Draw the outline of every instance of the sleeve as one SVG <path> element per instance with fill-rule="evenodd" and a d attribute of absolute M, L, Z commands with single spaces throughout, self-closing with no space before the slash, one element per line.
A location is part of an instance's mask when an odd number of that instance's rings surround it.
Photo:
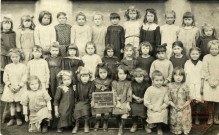
<path fill-rule="evenodd" d="M 140 34 L 139 39 L 140 43 L 143 42 L 143 26 L 141 26 L 140 30 Z"/>
<path fill-rule="evenodd" d="M 110 29 L 109 31 L 110 27 L 108 27 L 107 30 L 105 38 L 105 45 L 108 46 L 106 45 L 110 44 Z"/>
<path fill-rule="evenodd" d="M 24 85 L 27 81 L 28 74 L 27 71 L 27 67 L 25 66 L 24 65 L 23 72 L 20 84 L 19 85 L 23 87 Z"/>
<path fill-rule="evenodd" d="M 149 109 L 151 109 L 153 107 L 150 100 L 150 86 L 146 91 L 144 95 L 144 105 Z"/>
<path fill-rule="evenodd" d="M 18 30 L 16 38 L 16 47 L 20 49 L 21 49 L 21 30 Z"/>
<path fill-rule="evenodd" d="M 128 102 L 132 102 L 132 90 L 131 83 L 130 83 L 127 93 L 127 100 Z"/>
<path fill-rule="evenodd" d="M 55 27 L 51 27 L 50 34 L 50 43 L 56 42 L 56 34 Z"/>
<path fill-rule="evenodd" d="M 31 76 L 30 75 L 30 65 L 31 61 L 30 60 L 27 64 L 27 77 Z"/>
<path fill-rule="evenodd" d="M 169 67 L 169 74 L 167 79 L 170 83 L 172 77 L 173 69 L 173 65 L 170 61 L 169 64 L 170 62 Z"/>
<path fill-rule="evenodd" d="M 21 104 L 24 106 L 28 106 L 29 102 L 28 92 L 26 90 L 22 95 Z"/>
<path fill-rule="evenodd" d="M 47 61 L 45 61 L 45 69 L 46 75 L 45 73 L 46 81 L 46 86 L 49 86 L 50 73 Z"/>
<path fill-rule="evenodd" d="M 124 49 L 125 43 L 125 32 L 123 27 L 121 27 L 120 39 L 121 41 L 121 49 Z"/>
<path fill-rule="evenodd" d="M 157 46 L 160 45 L 161 45 L 161 40 L 160 27 L 158 26 L 155 31 L 155 41 Z"/>
<path fill-rule="evenodd" d="M 190 90 L 188 85 L 186 83 L 185 88 L 186 94 L 185 92 L 186 96 L 187 101 L 191 101 L 190 94 Z"/>
<path fill-rule="evenodd" d="M 76 33 L 75 27 L 74 25 L 71 29 L 71 43 L 75 43 Z"/>
<path fill-rule="evenodd" d="M 151 64 L 150 71 L 150 78 L 152 78 L 152 74 L 155 70 L 155 61 Z"/>
<path fill-rule="evenodd" d="M 54 101 L 53 105 L 56 106 L 60 105 L 59 104 L 59 102 L 62 96 L 62 91 L 60 87 L 58 87 L 55 94 Z"/>
<path fill-rule="evenodd" d="M 98 64 L 102 63 L 102 60 L 100 56 L 98 54 Z"/>
<path fill-rule="evenodd" d="M 34 37 L 35 45 L 40 45 L 40 35 L 38 27 L 36 27 L 34 31 Z"/>
<path fill-rule="evenodd" d="M 9 77 L 9 74 L 10 70 L 8 65 L 6 65 L 3 75 L 3 81 L 5 84 L 7 86 L 11 84 Z"/>
<path fill-rule="evenodd" d="M 171 93 L 171 85 L 169 84 L 167 85 L 168 91 L 167 90 L 168 94 L 168 98 L 169 102 L 172 102 L 173 101 Z"/>
<path fill-rule="evenodd" d="M 92 41 L 92 30 L 90 26 L 89 25 L 87 29 L 88 35 L 88 41 Z"/>
<path fill-rule="evenodd" d="M 202 68 L 203 72 L 203 77 L 206 79 L 204 80 L 208 80 L 210 76 L 209 70 L 208 65 L 209 67 L 208 60 L 208 55 L 204 56 Z"/>
<path fill-rule="evenodd" d="M 196 46 L 200 48 L 202 40 L 201 41 L 201 37 L 200 37 L 197 39 Z"/>
<path fill-rule="evenodd" d="M 200 31 L 197 27 L 197 31 L 195 37 L 195 43 L 194 47 L 197 46 L 196 43 L 198 39 L 200 36 Z"/>
<path fill-rule="evenodd" d="M 160 107 L 163 108 L 167 108 L 168 105 L 169 107 L 169 99 L 168 95 L 169 95 L 166 89 L 166 92 L 164 96 L 164 102 L 162 106 Z"/>
<path fill-rule="evenodd" d="M 95 85 L 94 81 L 93 81 L 90 88 L 89 93 L 89 101 L 93 100 L 92 99 L 92 94 L 95 90 Z"/>
<path fill-rule="evenodd" d="M 118 95 L 117 94 L 117 90 L 116 85 L 117 87 L 116 82 L 117 81 L 113 81 L 112 84 L 112 92 L 113 92 L 115 96 L 115 100 L 116 99 Z"/>
<path fill-rule="evenodd" d="M 75 98 L 75 102 L 76 104 L 79 100 L 79 85 L 81 84 L 77 83 L 76 85 Z"/>
<path fill-rule="evenodd" d="M 42 90 L 43 94 L 43 97 L 46 102 L 48 102 L 52 99 L 51 98 L 48 93 L 48 91 L 44 90 Z"/>

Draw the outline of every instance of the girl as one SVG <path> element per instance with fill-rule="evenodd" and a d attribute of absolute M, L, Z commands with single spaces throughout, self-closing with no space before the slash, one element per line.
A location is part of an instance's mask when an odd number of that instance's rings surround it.
<path fill-rule="evenodd" d="M 72 131 L 73 134 L 77 133 L 77 132 L 79 128 L 79 118 L 83 118 L 85 122 L 84 123 L 84 132 L 87 133 L 89 132 L 89 118 L 91 114 L 90 110 L 91 110 L 90 104 L 91 98 L 91 94 L 94 90 L 94 85 L 92 81 L 91 82 L 92 74 L 89 70 L 89 69 L 82 67 L 79 72 L 78 76 L 78 80 L 79 82 L 77 84 L 77 88 L 75 92 L 75 103 L 74 114 L 73 114 L 75 121 L 76 119 L 75 126 Z"/>
<path fill-rule="evenodd" d="M 36 29 L 34 31 L 34 37 L 35 45 L 38 45 L 42 47 L 44 52 L 45 52 L 44 57 L 48 57 L 47 56 L 49 52 L 49 49 L 51 44 L 56 41 L 55 30 L 53 26 L 51 26 L 52 20 L 52 14 L 50 12 L 46 11 L 41 11 L 39 15 L 39 18 L 38 18 L 40 25 L 37 25 Z"/>
<path fill-rule="evenodd" d="M 124 51 L 125 57 L 120 61 L 125 65 L 127 65 L 127 69 L 129 70 L 129 73 L 131 73 L 131 71 L 135 69 L 137 65 L 137 61 L 135 57 L 135 49 L 133 45 L 131 44 L 127 44 L 125 47 Z"/>
<path fill-rule="evenodd" d="M 74 104 L 75 90 L 74 92 L 72 85 L 73 87 L 72 78 L 72 72 L 67 70 L 63 70 L 59 72 L 58 75 L 57 75 L 60 81 L 60 85 L 58 87 L 56 92 L 54 101 L 55 115 L 59 119 L 57 127 L 57 132 L 59 133 L 63 131 L 63 127 L 73 126 L 72 125 L 72 115 Z"/>
<path fill-rule="evenodd" d="M 31 56 L 32 49 L 34 45 L 34 33 L 35 25 L 33 21 L 33 16 L 28 15 L 24 15 L 23 17 L 22 15 L 20 27 L 17 33 L 17 40 L 16 38 L 17 47 L 23 51 L 25 59 L 25 63 L 26 63 L 30 60 Z"/>
<path fill-rule="evenodd" d="M 131 6 L 126 10 L 125 15 L 125 16 L 127 20 L 124 24 L 125 36 L 125 45 L 130 44 L 132 44 L 135 48 L 136 53 L 139 46 L 139 37 L 141 24 L 140 23 L 138 20 L 140 17 L 140 12 L 133 6 Z"/>
<path fill-rule="evenodd" d="M 92 75 L 92 80 L 94 80 L 96 67 L 99 63 L 102 63 L 102 61 L 99 55 L 96 54 L 96 45 L 92 42 L 87 42 L 85 48 L 86 56 L 85 54 L 82 58 L 83 63 L 84 62 L 85 67 L 91 71 Z"/>
<path fill-rule="evenodd" d="M 203 63 L 204 81 L 204 87 L 201 92 L 203 91 L 203 96 L 204 100 L 211 102 L 209 103 L 214 103 L 214 107 L 215 112 L 214 121 L 215 124 L 219 124 L 219 98 L 215 95 L 218 95 L 219 93 L 219 72 L 218 68 L 219 66 L 219 60 L 218 62 L 219 57 L 218 52 L 219 54 L 219 40 L 213 40 L 208 43 L 210 54 L 207 54 L 203 59 Z M 212 111 L 210 115 L 211 116 L 210 119 L 211 122 L 208 123 L 212 123 L 213 118 L 212 115 Z"/>
<path fill-rule="evenodd" d="M 175 11 L 171 10 L 172 11 L 167 11 L 165 14 L 166 24 L 164 24 L 164 25 L 160 27 L 161 39 L 161 44 L 167 43 L 167 58 L 169 59 L 172 55 L 172 46 L 173 42 L 177 41 L 177 37 L 179 32 L 179 27 L 174 24 L 175 23 L 176 15 Z"/>
<path fill-rule="evenodd" d="M 11 118 L 9 122 L 8 121 L 7 126 L 12 126 L 15 122 L 15 113 L 16 115 L 16 119 L 17 125 L 22 125 L 21 114 L 21 107 L 20 102 L 22 98 L 21 97 L 24 91 L 26 80 L 27 82 L 27 78 L 26 65 L 22 64 L 21 61 L 22 59 L 23 61 L 23 56 L 20 50 L 16 48 L 12 48 L 9 52 L 9 55 L 12 61 L 13 62 L 7 65 L 6 65 L 3 76 L 3 80 L 5 84 L 4 89 L 4 91 L 1 100 L 10 104 L 10 112 Z"/>
<path fill-rule="evenodd" d="M 107 28 L 105 26 L 104 27 L 102 23 L 103 19 L 103 15 L 100 13 L 95 13 L 94 17 L 93 15 L 93 20 L 95 25 L 92 28 L 92 40 L 97 47 L 97 54 L 101 57 L 105 56 L 104 55 L 105 43 L 105 39 Z"/>
<path fill-rule="evenodd" d="M 66 56 L 66 52 L 67 46 L 69 46 L 71 42 L 71 28 L 72 26 L 68 24 L 66 24 L 67 20 L 67 18 L 66 13 L 62 12 L 59 12 L 57 15 L 57 19 L 59 23 L 59 24 L 55 26 L 56 37 L 56 41 L 59 42 L 60 46 L 61 44 L 60 48 L 61 52 L 61 56 L 65 57 Z"/>
<path fill-rule="evenodd" d="M 202 63 L 199 59 L 201 52 L 199 48 L 197 47 L 192 47 L 189 52 L 190 60 L 187 60 L 185 64 L 185 69 L 184 67 L 186 78 L 186 82 L 189 88 L 190 92 L 190 98 L 196 102 L 200 102 L 202 99 L 202 97 L 200 93 L 201 91 L 201 87 L 202 89 L 204 84 L 202 68 Z M 200 124 L 198 117 L 196 117 L 195 120 L 195 124 L 198 125 Z M 200 111 L 200 107 L 197 105 L 198 106 L 194 106 L 196 112 Z"/>
<path fill-rule="evenodd" d="M 81 57 L 85 55 L 85 46 L 87 42 L 91 41 L 91 28 L 87 25 L 85 25 L 86 21 L 86 17 L 84 13 L 81 12 L 76 15 L 76 19 L 77 25 L 74 25 L 71 32 L 72 36 L 71 37 L 71 42 L 77 45 L 80 53 L 79 56 Z"/>
<path fill-rule="evenodd" d="M 179 31 L 178 40 L 178 41 L 182 41 L 183 44 L 185 49 L 186 55 L 188 58 L 189 54 L 188 56 L 189 49 L 196 46 L 196 42 L 199 37 L 199 30 L 195 25 L 194 15 L 190 12 L 185 12 L 183 15 L 183 21 L 182 26 Z"/>
<path fill-rule="evenodd" d="M 124 28 L 122 26 L 118 25 L 119 21 L 120 21 L 120 17 L 119 14 L 115 13 L 111 13 L 110 16 L 110 21 L 112 25 L 110 25 L 107 29 L 106 37 L 105 39 L 105 43 L 106 45 L 110 44 L 113 45 L 114 50 L 115 50 L 114 54 L 121 60 L 122 59 L 122 55 L 124 46 L 125 38 Z"/>
<path fill-rule="evenodd" d="M 96 70 L 96 79 L 94 81 L 95 88 L 93 92 L 104 92 L 111 91 L 111 86 L 112 80 L 110 78 L 111 74 L 107 64 L 105 63 L 100 63 L 102 64 L 98 64 Z M 91 101 L 91 105 L 92 115 L 94 115 L 96 118 L 96 122 L 94 127 L 94 131 L 97 131 L 99 128 L 100 120 L 102 115 L 104 120 L 103 126 L 103 130 L 106 131 L 107 131 L 108 127 L 108 123 L 109 115 L 112 111 L 112 108 L 94 108 L 94 101 Z"/>
<path fill-rule="evenodd" d="M 167 83 L 171 81 L 172 74 L 173 68 L 173 66 L 171 62 L 167 59 L 166 58 L 166 44 L 164 44 L 162 45 L 157 47 L 156 50 L 156 55 L 158 59 L 153 62 L 150 69 L 150 76 L 152 79 L 152 73 L 156 70 L 160 71 L 163 74 L 164 78 L 164 83 L 162 84 L 167 85 Z"/>
<path fill-rule="evenodd" d="M 203 57 L 208 54 L 209 54 L 208 43 L 208 42 L 212 40 L 216 40 L 217 38 L 216 31 L 214 26 L 210 24 L 204 24 L 206 25 L 202 26 L 201 33 L 202 31 L 202 36 L 199 37 L 196 44 L 198 48 L 199 47 L 200 48 L 202 53 L 201 52 L 200 60 L 203 60 Z"/>
<path fill-rule="evenodd" d="M 155 50 L 155 46 L 159 45 L 161 44 L 160 27 L 157 25 L 158 21 L 156 11 L 152 8 L 148 9 L 146 9 L 146 13 L 144 19 L 143 24 L 140 29 L 140 43 L 146 41 L 147 41 L 152 45 L 153 49 L 154 50 Z M 155 56 L 155 54 L 156 53 L 152 52 L 153 56 Z"/>
<path fill-rule="evenodd" d="M 133 124 L 130 130 L 130 132 L 135 132 L 137 129 L 137 125 L 138 117 L 141 117 L 142 119 L 143 124 L 145 127 L 146 130 L 146 123 L 145 125 L 146 117 L 146 108 L 143 103 L 144 99 L 144 94 L 147 89 L 150 85 L 148 81 L 149 79 L 148 75 L 145 70 L 144 70 L 140 68 L 137 68 L 131 73 L 132 77 L 132 81 L 133 80 L 131 84 L 132 88 L 132 98 L 133 102 L 131 104 L 131 111 Z"/>
<path fill-rule="evenodd" d="M 50 75 L 47 61 L 43 59 L 42 58 L 42 54 L 43 50 L 41 46 L 35 45 L 32 50 L 33 59 L 28 62 L 27 65 L 28 76 L 32 76 L 33 75 L 37 76 L 40 80 L 42 84 L 42 88 L 45 89 L 49 88 L 49 81 Z"/>
<path fill-rule="evenodd" d="M 161 125 L 162 123 L 167 124 L 168 118 L 168 111 L 167 107 L 169 104 L 168 96 L 166 87 L 164 87 L 162 86 L 164 82 L 164 77 L 162 73 L 160 71 L 156 70 L 152 73 L 152 83 L 153 85 L 149 87 L 146 91 L 144 95 L 144 104 L 147 108 L 147 119 L 148 125 L 147 123 L 146 132 L 148 133 L 152 133 L 151 128 L 157 126 L 157 133 L 158 135 L 162 135 L 163 133 L 161 127 Z"/>
<path fill-rule="evenodd" d="M 113 109 L 113 112 L 111 112 L 115 115 L 117 115 L 117 120 L 119 124 L 119 128 L 118 135 L 122 135 L 123 133 L 123 128 L 125 124 L 125 121 L 129 115 L 129 111 L 131 110 L 130 105 L 131 100 L 132 102 L 132 91 L 131 82 L 127 80 L 129 73 L 129 72 L 124 65 L 120 65 L 117 69 L 117 79 L 112 82 L 112 91 L 114 92 L 115 96 L 116 105 Z"/>
<path fill-rule="evenodd" d="M 191 113 L 190 98 L 190 94 L 189 87 L 186 85 L 185 80 L 185 73 L 182 67 L 176 67 L 173 72 L 173 82 L 169 84 L 168 89 L 169 93 L 170 113 L 170 126 L 171 132 L 178 135 L 184 132 L 185 135 L 188 135 L 191 129 L 192 125 Z"/>
<path fill-rule="evenodd" d="M 31 132 L 40 132 L 45 133 L 49 130 L 47 128 L 48 126 L 49 121 L 52 117 L 51 116 L 51 109 L 52 111 L 51 105 L 51 101 L 50 103 L 51 98 L 46 90 L 42 88 L 42 85 L 40 79 L 36 76 L 30 76 L 28 79 L 27 87 L 27 91 L 24 93 L 21 104 L 23 105 L 23 113 L 25 116 L 25 120 L 26 122 L 29 121 L 29 127 L 28 131 Z M 28 118 L 28 112 L 30 113 Z"/>
<path fill-rule="evenodd" d="M 182 53 L 183 51 L 183 43 L 180 41 L 175 41 L 172 45 L 173 56 L 170 57 L 170 61 L 172 62 L 173 66 L 173 68 L 177 67 L 181 67 L 184 68 L 184 64 L 185 64 L 187 59 L 186 55 Z"/>
<path fill-rule="evenodd" d="M 118 56 L 117 58 L 114 54 L 115 51 L 113 47 L 111 46 L 113 45 L 107 45 L 104 52 L 104 57 L 102 58 L 102 62 L 108 64 L 109 69 L 111 73 L 111 79 L 112 79 L 114 80 L 116 75 L 116 71 L 117 65 L 119 62 Z"/>

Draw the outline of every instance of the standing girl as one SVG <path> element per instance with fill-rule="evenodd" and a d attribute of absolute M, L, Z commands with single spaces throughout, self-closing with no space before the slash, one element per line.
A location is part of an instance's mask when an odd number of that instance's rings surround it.
<path fill-rule="evenodd" d="M 32 50 L 33 59 L 31 60 L 27 63 L 27 67 L 28 75 L 30 76 L 34 75 L 38 77 L 40 79 L 42 86 L 43 89 L 45 89 L 49 88 L 49 81 L 50 75 L 47 61 L 43 59 L 42 60 L 42 55 L 43 51 L 42 47 L 41 47 L 37 45 L 35 45 Z"/>
<path fill-rule="evenodd" d="M 124 50 L 125 35 L 124 28 L 118 24 L 120 20 L 120 17 L 118 13 L 111 13 L 110 16 L 110 20 L 112 25 L 110 25 L 107 29 L 107 31 L 105 43 L 106 45 L 110 44 L 113 45 L 114 50 L 115 50 L 114 54 L 121 60 L 122 58 L 123 48 Z"/>
<path fill-rule="evenodd" d="M 22 98 L 21 97 L 24 92 L 25 84 L 27 80 L 27 78 L 26 65 L 22 64 L 21 61 L 22 59 L 23 61 L 23 56 L 20 50 L 16 48 L 12 48 L 9 52 L 9 55 L 12 61 L 13 62 L 7 65 L 6 65 L 3 76 L 3 80 L 5 84 L 4 91 L 1 100 L 5 102 L 10 103 L 10 108 L 11 118 L 9 122 L 8 121 L 7 126 L 12 126 L 15 122 L 15 113 L 16 115 L 16 119 L 17 125 L 22 125 L 21 114 L 21 107 L 20 102 Z"/>
<path fill-rule="evenodd" d="M 106 63 L 100 63 L 102 64 L 98 64 L 96 70 L 96 79 L 94 81 L 95 88 L 93 92 L 107 92 L 111 91 L 111 87 L 112 79 L 110 79 L 111 74 L 110 73 L 108 66 Z M 100 120 L 102 115 L 104 120 L 103 126 L 103 130 L 106 131 L 107 131 L 108 127 L 108 122 L 109 116 L 112 111 L 112 108 L 95 108 L 94 105 L 94 101 L 91 101 L 91 105 L 92 115 L 96 117 L 96 122 L 94 127 L 94 131 L 97 131 L 99 128 Z"/>
<path fill-rule="evenodd" d="M 176 67 L 173 72 L 173 82 L 168 85 L 169 94 L 170 108 L 170 128 L 171 132 L 177 135 L 184 133 L 184 135 L 188 135 L 191 129 L 192 125 L 191 111 L 190 100 L 190 91 L 188 86 L 186 85 L 185 80 L 185 73 L 182 67 Z"/>
<path fill-rule="evenodd" d="M 175 41 L 172 45 L 173 56 L 170 57 L 170 61 L 172 62 L 173 66 L 173 68 L 177 67 L 181 67 L 184 68 L 184 64 L 186 63 L 187 58 L 185 54 L 184 52 L 184 54 L 182 53 L 184 48 L 183 47 L 183 43 L 180 41 Z"/>
<path fill-rule="evenodd" d="M 73 90 L 72 73 L 72 72 L 67 70 L 63 70 L 59 72 L 57 76 L 59 77 L 60 83 L 60 84 L 57 89 L 54 100 L 55 115 L 58 119 L 59 117 L 57 128 L 57 132 L 59 132 L 59 133 L 63 131 L 63 127 L 73 126 L 72 125 L 72 114 L 74 105 L 75 91 Z"/>
<path fill-rule="evenodd" d="M 56 41 L 55 30 L 53 26 L 51 26 L 52 20 L 52 14 L 50 12 L 46 11 L 41 11 L 39 15 L 39 18 L 38 18 L 40 25 L 37 25 L 36 29 L 34 31 L 34 37 L 35 45 L 41 46 L 43 49 L 43 50 L 45 53 L 44 57 L 48 57 L 47 56 L 49 52 L 49 49 L 52 43 Z"/>
<path fill-rule="evenodd" d="M 117 119 L 119 124 L 119 128 L 118 135 L 122 135 L 123 133 L 123 128 L 125 124 L 125 120 L 127 119 L 129 115 L 129 111 L 131 110 L 130 105 L 131 100 L 132 102 L 132 91 L 131 82 L 127 80 L 129 73 L 129 72 L 124 65 L 120 65 L 117 69 L 117 79 L 112 82 L 112 91 L 113 91 L 115 95 L 116 107 L 113 108 L 113 114 L 116 115 L 117 115 Z"/>
<path fill-rule="evenodd" d="M 161 44 L 161 42 L 160 27 L 157 25 L 158 21 L 156 11 L 152 8 L 150 9 L 146 9 L 146 13 L 144 19 L 142 27 L 141 25 L 140 34 L 140 43 L 146 41 L 147 41 L 152 45 L 153 49 L 154 50 L 155 50 L 155 47 Z M 155 56 L 155 53 L 153 52 L 152 54 Z"/>
<path fill-rule="evenodd" d="M 24 54 L 25 59 L 25 63 L 26 63 L 31 59 L 31 55 L 32 49 L 34 45 L 34 33 L 35 25 L 33 21 L 33 16 L 25 15 L 23 17 L 22 15 L 21 21 L 20 28 L 18 32 L 17 33 L 16 39 L 17 47 L 18 48 L 22 50 Z"/>
<path fill-rule="evenodd" d="M 149 86 L 150 86 L 149 81 L 148 83 L 149 77 L 145 70 L 144 70 L 140 68 L 136 68 L 132 73 L 133 80 L 131 84 L 132 86 L 132 98 L 133 102 L 129 105 L 131 105 L 131 112 L 133 124 L 130 130 L 130 132 L 134 132 L 138 129 L 137 128 L 138 117 L 142 118 L 143 126 L 145 126 L 145 130 L 146 128 L 146 122 L 145 124 L 146 118 L 146 108 L 143 103 L 144 99 L 144 94 Z"/>
<path fill-rule="evenodd" d="M 208 55 L 204 56 L 203 63 L 204 81 L 204 87 L 201 92 L 203 91 L 203 96 L 204 100 L 209 101 L 211 104 L 214 103 L 214 107 L 215 112 L 214 121 L 215 124 L 219 124 L 219 98 L 215 95 L 218 95 L 219 93 L 219 69 L 218 71 L 219 63 L 219 54 L 218 56 L 219 50 L 219 40 L 213 40 L 208 43 L 210 54 L 206 54 Z M 211 116 L 210 118 L 211 124 L 213 119 L 212 115 L 213 115 L 211 111 L 210 116 Z"/>
<path fill-rule="evenodd" d="M 86 22 L 86 17 L 84 13 L 81 12 L 76 15 L 76 19 L 77 25 L 74 25 L 71 32 L 72 36 L 71 34 L 71 43 L 73 43 L 77 45 L 78 47 L 79 52 L 80 52 L 79 56 L 81 57 L 85 55 L 85 46 L 87 42 L 91 41 L 91 30 L 90 26 L 89 26 L 85 24 Z"/>
<path fill-rule="evenodd" d="M 96 66 L 100 63 L 102 63 L 101 57 L 100 56 L 96 54 L 96 45 L 92 42 L 87 42 L 85 48 L 86 56 L 85 54 L 82 58 L 83 63 L 84 61 L 84 66 L 91 71 L 92 75 L 92 80 L 94 80 L 95 76 Z"/>
<path fill-rule="evenodd" d="M 189 49 L 196 46 L 197 39 L 199 38 L 199 29 L 195 26 L 195 22 L 194 15 L 190 12 L 185 12 L 183 15 L 183 20 L 182 27 L 180 28 L 178 37 L 178 41 L 182 41 L 183 44 L 185 49 L 186 55 L 188 58 L 189 54 L 188 56 Z"/>
<path fill-rule="evenodd" d="M 208 47 L 209 49 L 208 42 L 212 40 L 216 40 L 217 38 L 216 31 L 214 26 L 210 24 L 204 24 L 206 25 L 202 26 L 201 33 L 202 31 L 202 36 L 199 37 L 197 41 L 196 46 L 200 48 L 202 53 L 201 52 L 200 60 L 203 60 L 203 57 L 208 54 L 210 53 Z"/>
<path fill-rule="evenodd" d="M 84 132 L 87 133 L 89 132 L 89 118 L 91 114 L 91 108 L 90 104 L 91 98 L 91 94 L 94 90 L 94 85 L 92 81 L 91 82 L 92 74 L 89 70 L 89 69 L 82 67 L 84 68 L 81 68 L 78 75 L 78 79 L 77 88 L 75 92 L 75 103 L 74 114 L 73 114 L 75 121 L 76 119 L 75 126 L 72 131 L 73 134 L 77 133 L 77 132 L 79 128 L 79 119 L 81 118 L 85 121 L 84 124 Z"/>
<path fill-rule="evenodd" d="M 52 110 L 51 105 L 51 101 L 50 103 L 51 98 L 46 90 L 42 88 L 42 86 L 41 82 L 37 76 L 30 76 L 28 79 L 27 87 L 27 91 L 24 94 L 21 103 L 23 106 L 23 113 L 25 116 L 25 120 L 26 122 L 29 121 L 29 127 L 28 131 L 31 132 L 40 132 L 45 133 L 48 131 L 47 127 L 48 129 L 49 120 L 52 118 L 51 113 Z M 29 118 L 28 116 L 28 112 L 30 111 Z"/>

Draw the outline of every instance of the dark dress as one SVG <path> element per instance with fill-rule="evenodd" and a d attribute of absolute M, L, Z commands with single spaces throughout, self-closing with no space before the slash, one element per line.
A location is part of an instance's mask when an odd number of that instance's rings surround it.
<path fill-rule="evenodd" d="M 81 82 L 79 82 L 78 81 L 76 90 L 75 94 L 75 98 L 76 104 L 75 102 L 74 116 L 73 114 L 74 118 L 74 119 L 78 119 L 85 116 L 91 116 L 91 108 L 90 103 L 91 99 L 91 95 L 94 90 L 95 87 L 93 82 L 91 81 L 87 82 L 89 83 L 84 84 Z"/>
<path fill-rule="evenodd" d="M 121 60 L 121 64 L 122 62 L 125 66 L 126 65 L 127 68 L 130 74 L 132 71 L 133 70 L 137 67 L 138 63 L 137 59 L 129 60 L 128 60 L 124 58 L 124 59 Z"/>
<path fill-rule="evenodd" d="M 176 58 L 174 55 L 170 57 L 170 61 L 172 62 L 173 66 L 173 68 L 178 67 L 184 68 L 184 66 L 187 60 L 188 60 L 185 54 L 181 57 L 183 58 Z"/>
<path fill-rule="evenodd" d="M 138 83 L 135 81 L 134 80 L 131 84 L 132 88 L 132 94 L 133 94 L 138 97 L 143 98 L 144 98 L 144 95 L 147 89 L 150 85 L 148 82 L 144 81 L 142 83 Z M 146 116 L 146 107 L 145 107 L 143 102 L 141 103 L 136 103 L 138 102 L 134 99 L 133 99 L 130 105 L 131 107 L 131 112 L 132 116 L 139 116 L 143 118 L 147 117 Z"/>
<path fill-rule="evenodd" d="M 199 37 L 197 41 L 196 46 L 200 48 L 201 50 L 200 60 L 203 60 L 203 58 L 205 55 L 210 53 L 209 50 L 208 42 L 212 40 L 216 40 L 216 38 L 212 37 L 202 36 L 200 37 Z"/>
<path fill-rule="evenodd" d="M 109 67 L 111 73 L 111 77 L 113 80 L 116 79 L 116 73 L 117 65 L 119 62 L 118 56 L 117 58 L 116 56 L 110 57 L 106 56 L 102 58 L 102 62 L 105 63 L 107 63 Z"/>
<path fill-rule="evenodd" d="M 147 58 L 142 58 L 144 57 L 140 56 L 137 58 L 138 63 L 137 67 L 141 68 L 147 72 L 149 74 L 150 73 L 150 69 L 151 65 L 155 59 L 155 58 L 151 56 Z"/>
<path fill-rule="evenodd" d="M 67 87 L 66 88 L 69 88 L 67 89 L 64 88 L 66 87 L 61 86 L 60 85 L 57 89 L 54 101 L 54 106 L 58 106 L 58 110 L 60 117 L 58 123 L 57 128 L 68 127 L 68 126 L 72 126 L 72 118 L 73 110 L 75 102 L 74 99 L 75 101 L 75 93 L 73 89 L 73 86 L 71 85 Z"/>
<path fill-rule="evenodd" d="M 107 33 L 105 39 L 105 45 L 109 45 L 108 44 L 112 45 L 112 47 L 113 47 L 115 51 L 114 55 L 118 57 L 121 61 L 122 57 L 121 52 L 120 53 L 121 49 L 124 49 L 125 35 L 124 29 L 123 27 L 119 25 L 115 26 L 112 25 L 107 28 Z"/>
<path fill-rule="evenodd" d="M 93 92 L 108 92 L 113 90 L 111 90 L 111 86 L 112 80 L 110 79 L 103 79 L 105 80 L 97 78 L 94 80 L 94 82 L 95 88 Z M 100 114 L 105 113 L 110 113 L 112 112 L 112 108 L 92 108 L 92 115 Z"/>

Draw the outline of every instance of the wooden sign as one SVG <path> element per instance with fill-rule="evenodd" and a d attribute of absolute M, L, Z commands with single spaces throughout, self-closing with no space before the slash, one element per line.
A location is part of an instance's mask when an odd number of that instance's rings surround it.
<path fill-rule="evenodd" d="M 94 103 L 94 108 L 103 108 L 114 107 L 115 99 L 114 93 L 112 92 L 93 92 L 92 95 L 92 100 Z"/>

